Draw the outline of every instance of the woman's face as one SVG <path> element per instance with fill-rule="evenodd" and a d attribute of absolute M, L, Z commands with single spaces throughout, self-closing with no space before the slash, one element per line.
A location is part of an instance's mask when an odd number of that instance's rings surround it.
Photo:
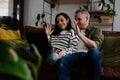
<path fill-rule="evenodd" d="M 63 16 L 61 15 L 57 17 L 57 25 L 58 25 L 60 29 L 65 30 L 68 24 L 69 20 L 70 19 L 67 19 Z"/>

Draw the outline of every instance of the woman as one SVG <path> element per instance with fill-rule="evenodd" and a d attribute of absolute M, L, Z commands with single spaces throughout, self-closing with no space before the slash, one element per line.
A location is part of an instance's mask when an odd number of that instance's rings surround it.
<path fill-rule="evenodd" d="M 64 13 L 58 13 L 60 14 L 56 15 L 55 22 L 55 27 L 53 30 L 52 25 L 48 25 L 45 27 L 46 33 L 51 44 L 52 48 L 52 53 L 48 56 L 47 60 L 50 65 L 51 65 L 55 64 L 57 60 L 68 54 L 75 53 L 77 49 L 77 37 L 75 35 L 71 25 L 71 21 L 68 15 Z"/>

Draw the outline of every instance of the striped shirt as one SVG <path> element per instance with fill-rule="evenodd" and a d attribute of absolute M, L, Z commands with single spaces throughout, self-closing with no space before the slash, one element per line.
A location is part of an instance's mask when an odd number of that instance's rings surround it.
<path fill-rule="evenodd" d="M 65 51 L 67 53 L 65 54 L 74 53 L 77 51 L 77 44 L 78 40 L 73 30 L 71 29 L 70 31 L 66 31 L 65 29 L 65 31 L 61 31 L 60 35 L 51 35 L 50 37 L 50 41 L 53 48 L 52 47 L 52 52 L 60 53 L 58 52 L 63 51 Z"/>

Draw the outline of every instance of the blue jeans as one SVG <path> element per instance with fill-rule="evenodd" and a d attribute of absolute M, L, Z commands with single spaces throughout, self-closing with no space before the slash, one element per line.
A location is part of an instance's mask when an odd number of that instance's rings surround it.
<path fill-rule="evenodd" d="M 47 57 L 47 63 L 50 65 L 54 65 L 57 61 L 59 59 L 59 55 L 56 53 L 52 53 L 48 55 L 50 56 Z"/>
<path fill-rule="evenodd" d="M 88 67 L 88 80 L 98 80 L 100 79 L 101 69 L 101 55 L 100 51 L 95 48 L 90 48 L 92 49 L 89 49 L 88 53 L 81 52 L 79 53 L 68 54 L 62 58 L 58 60 L 57 65 L 58 70 L 57 75 L 57 80 L 70 80 L 70 74 L 69 76 L 70 72 L 71 68 L 72 68 L 79 65 L 80 66 L 84 67 L 86 64 Z"/>

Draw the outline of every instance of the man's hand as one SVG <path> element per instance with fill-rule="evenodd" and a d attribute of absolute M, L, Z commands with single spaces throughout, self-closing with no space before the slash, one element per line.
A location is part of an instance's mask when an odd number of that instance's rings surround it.
<path fill-rule="evenodd" d="M 76 35 L 78 35 L 78 36 L 84 43 L 87 47 L 92 48 L 97 48 L 95 41 L 92 40 L 88 38 L 80 32 L 80 30 L 79 26 L 78 26 L 76 21 L 74 21 L 75 27 L 74 32 L 75 30 Z"/>
<path fill-rule="evenodd" d="M 79 36 L 81 34 L 80 31 L 80 30 L 78 26 L 76 21 L 74 21 L 75 26 L 74 29 L 75 34 Z"/>

